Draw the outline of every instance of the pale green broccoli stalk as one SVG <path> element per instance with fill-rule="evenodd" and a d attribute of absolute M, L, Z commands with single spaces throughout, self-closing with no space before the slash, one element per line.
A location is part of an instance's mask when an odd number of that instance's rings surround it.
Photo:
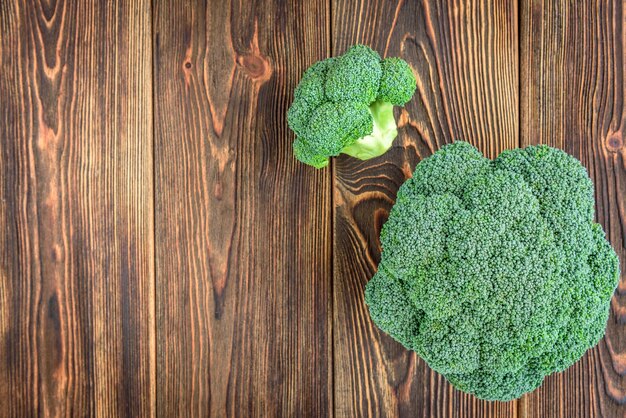
<path fill-rule="evenodd" d="M 511 400 L 538 387 L 546 375 L 564 370 L 573 364 L 602 338 L 609 315 L 610 301 L 620 277 L 618 257 L 608 242 L 600 225 L 594 222 L 593 185 L 581 163 L 562 151 L 545 146 L 534 146 L 504 152 L 492 162 L 466 142 L 456 142 L 443 148 L 417 165 L 413 177 L 405 182 L 398 192 L 397 200 L 381 232 L 382 256 L 377 273 L 366 286 L 365 299 L 374 323 L 406 347 L 417 352 L 434 370 L 442 374 L 459 389 L 488 400 Z"/>
<path fill-rule="evenodd" d="M 342 56 L 317 62 L 306 71 L 295 91 L 294 100 L 286 115 L 289 126 L 297 135 L 293 145 L 295 158 L 318 169 L 328 165 L 330 157 L 344 153 L 363 160 L 380 156 L 388 150 L 397 134 L 397 128 L 392 106 L 402 106 L 412 98 L 416 88 L 416 80 L 408 64 L 400 58 L 389 58 L 382 60 L 377 52 L 366 46 L 354 45 Z"/>
<path fill-rule="evenodd" d="M 371 131 L 358 139 L 353 143 L 342 148 L 340 152 L 362 160 L 365 160 L 379 156 L 385 153 L 391 146 L 397 134 L 397 127 L 393 112 L 393 104 L 386 102 L 382 102 L 376 101 L 368 107 L 373 123 L 373 127 Z"/>

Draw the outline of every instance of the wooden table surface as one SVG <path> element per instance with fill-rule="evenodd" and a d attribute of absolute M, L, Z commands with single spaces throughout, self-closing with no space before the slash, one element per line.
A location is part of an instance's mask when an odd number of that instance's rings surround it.
<path fill-rule="evenodd" d="M 148 0 L 108 1 L 6 0 L 0 4 L 0 416 L 142 416 L 343 417 L 376 416 L 624 417 L 626 413 L 626 286 L 623 281 L 613 299 L 606 337 L 567 372 L 548 377 L 541 388 L 513 403 L 484 402 L 455 390 L 419 358 L 376 329 L 363 302 L 363 287 L 376 270 L 380 254 L 378 235 L 400 186 L 420 160 L 455 138 L 470 141 L 491 158 L 503 150 L 540 142 L 559 147 L 583 161 L 596 185 L 597 219 L 626 266 L 626 133 L 625 84 L 626 3 L 618 1 L 439 1 L 435 0 L 185 1 Z M 387 155 L 364 163 L 343 155 L 320 171 L 294 161 L 285 115 L 302 72 L 316 60 L 341 53 L 354 43 L 370 44 L 384 56 L 400 56 L 410 63 L 418 79 L 416 96 L 398 113 L 400 135 Z"/>

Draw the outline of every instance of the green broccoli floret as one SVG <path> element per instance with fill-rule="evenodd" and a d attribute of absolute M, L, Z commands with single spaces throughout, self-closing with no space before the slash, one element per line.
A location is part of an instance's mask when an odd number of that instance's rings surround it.
<path fill-rule="evenodd" d="M 381 62 L 382 72 L 382 76 L 380 83 L 377 100 L 390 103 L 397 106 L 402 106 L 412 98 L 416 88 L 416 80 L 409 65 L 404 60 L 397 58 L 387 58 Z"/>
<path fill-rule="evenodd" d="M 416 81 L 409 65 L 400 58 L 389 58 L 382 60 L 377 52 L 364 45 L 354 45 L 342 56 L 317 62 L 305 72 L 294 94 L 294 100 L 287 113 L 288 124 L 297 136 L 293 145 L 295 158 L 318 169 L 328 165 L 330 157 L 344 153 L 363 160 L 380 156 L 388 150 L 397 134 L 397 127 L 393 112 L 393 106 L 402 106 L 412 98 L 416 88 Z"/>
<path fill-rule="evenodd" d="M 593 186 L 582 163 L 562 151 L 545 146 L 534 146 L 504 152 L 492 162 L 466 142 L 457 142 L 443 148 L 417 165 L 414 175 L 402 185 L 391 213 L 381 232 L 382 256 L 377 273 L 366 286 L 365 299 L 374 323 L 406 347 L 415 351 L 436 371 L 442 374 L 459 389 L 488 400 L 511 400 L 538 387 L 546 375 L 567 369 L 602 338 L 609 315 L 610 301 L 620 277 L 618 257 L 607 241 L 600 225 L 593 221 L 594 205 Z"/>

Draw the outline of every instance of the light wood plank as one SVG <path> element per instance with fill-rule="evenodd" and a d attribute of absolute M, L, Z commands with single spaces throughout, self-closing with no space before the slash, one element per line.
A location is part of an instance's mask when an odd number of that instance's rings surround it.
<path fill-rule="evenodd" d="M 9 1 L 0 3 L 0 292 L 0 410 L 4 416 L 151 416 L 154 412 L 155 395 L 154 342 L 154 274 L 153 243 L 151 21 L 149 1 L 139 0 L 122 2 Z"/>
<path fill-rule="evenodd" d="M 303 70 L 327 53 L 329 8 L 322 0 L 298 4 L 263 1 L 257 3 L 156 1 L 154 13 L 155 31 L 156 170 L 158 413 L 162 416 L 329 416 L 332 400 L 330 276 L 331 246 L 330 170 L 317 171 L 296 161 L 292 155 L 292 134 L 286 126 L 286 111 Z"/>

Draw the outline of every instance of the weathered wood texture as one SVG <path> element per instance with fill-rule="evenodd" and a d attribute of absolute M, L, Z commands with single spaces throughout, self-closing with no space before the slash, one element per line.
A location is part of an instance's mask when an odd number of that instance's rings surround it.
<path fill-rule="evenodd" d="M 364 43 L 372 46 L 386 56 L 400 56 L 410 63 L 418 81 L 417 94 L 405 109 L 398 112 L 401 129 L 393 149 L 382 157 L 364 163 L 344 156 L 335 160 L 334 216 L 334 326 L 335 412 L 338 416 L 516 416 L 517 402 L 503 403 L 484 402 L 453 389 L 441 376 L 434 373 L 413 353 L 407 351 L 374 326 L 363 300 L 363 288 L 374 273 L 380 256 L 379 233 L 403 181 L 410 176 L 416 164 L 443 145 L 457 139 L 466 139 L 492 158 L 504 149 L 518 147 L 518 23 L 516 2 L 404 2 L 340 0 L 332 3 L 332 53 L 338 54 L 354 43 Z"/>
<path fill-rule="evenodd" d="M 624 96 L 624 3 L 619 1 L 533 1 L 338 0 L 241 2 L 200 0 L 54 1 L 0 1 L 0 416 L 337 416 L 622 417 L 626 415 L 626 303 L 623 282 L 615 295 L 606 338 L 569 371 L 548 378 L 542 388 L 514 403 L 489 403 L 461 393 L 373 325 L 363 301 L 363 287 L 375 271 L 380 255 L 379 234 L 399 187 L 420 160 L 454 139 L 467 139 L 492 158 L 506 148 L 542 142 L 561 148 L 583 160 L 596 184 L 597 216 L 626 266 L 626 154 Z M 418 93 L 405 109 L 397 111 L 400 133 L 391 152 L 365 163 L 343 156 L 319 171 L 294 161 L 285 114 L 303 70 L 317 60 L 339 54 L 355 42 L 370 44 L 384 55 L 405 57 L 418 79 Z"/>
<path fill-rule="evenodd" d="M 151 13 L 149 1 L 140 0 L 120 2 L 0 1 L 0 415 L 10 417 L 33 416 L 149 416 L 154 410 L 155 397 L 154 324 L 154 297 L 152 143 Z"/>
<path fill-rule="evenodd" d="M 331 331 L 330 314 L 331 242 L 330 170 L 317 171 L 294 160 L 291 149 L 292 133 L 287 129 L 285 116 L 293 90 L 305 68 L 328 54 L 328 4 L 322 1 L 301 2 L 185 2 L 155 1 L 155 119 L 157 344 L 158 348 L 157 407 L 159 416 L 329 416 L 332 405 Z"/>
<path fill-rule="evenodd" d="M 622 281 L 612 301 L 612 310 L 605 338 L 578 363 L 563 373 L 548 377 L 541 388 L 524 399 L 528 417 L 626 417 L 626 289 L 624 281 L 626 261 L 626 111 L 624 103 L 626 88 L 624 81 L 625 60 L 624 3 L 617 1 L 602 1 L 560 2 L 521 0 L 520 5 L 521 25 L 520 54 L 521 82 L 520 112 L 522 145 L 544 143 L 561 148 L 580 159 L 588 169 L 596 187 L 596 215 L 621 259 Z"/>

